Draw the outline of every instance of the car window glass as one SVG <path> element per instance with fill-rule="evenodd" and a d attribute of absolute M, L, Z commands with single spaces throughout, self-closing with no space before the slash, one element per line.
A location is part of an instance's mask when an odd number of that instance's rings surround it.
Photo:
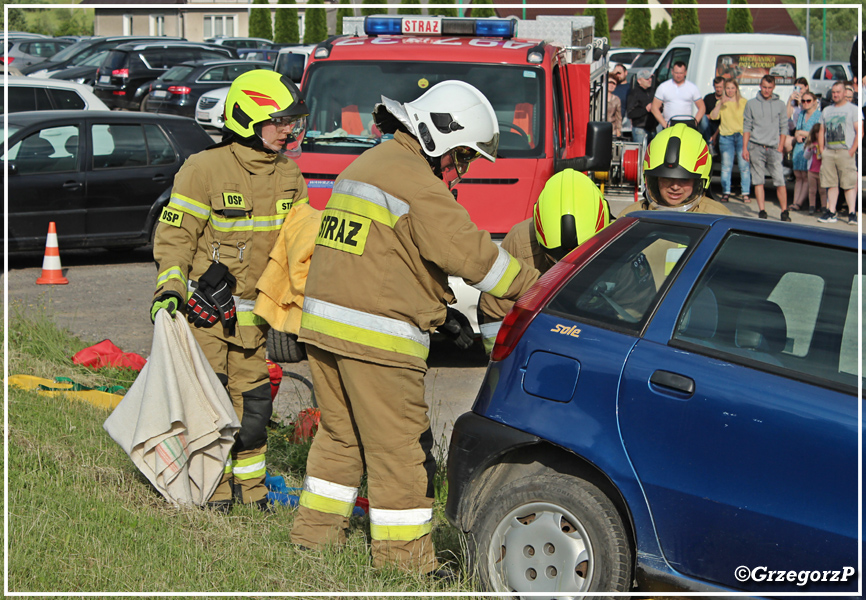
<path fill-rule="evenodd" d="M 858 332 L 859 291 L 863 283 L 863 275 L 857 275 L 853 278 L 849 293 L 849 301 L 846 313 L 840 352 L 839 369 L 840 373 L 848 374 L 856 376 L 858 372 L 858 334 L 866 340 L 866 319 L 860 322 L 860 327 Z M 864 352 L 859 365 L 861 373 L 866 373 L 866 352 Z"/>
<path fill-rule="evenodd" d="M 26 137 L 10 149 L 8 159 L 14 163 L 19 175 L 29 175 L 72 171 L 77 169 L 79 152 L 79 133 L 78 126 L 71 125 L 57 127 L 45 128 Z"/>
<path fill-rule="evenodd" d="M 226 67 L 222 66 L 211 69 L 207 71 L 201 76 L 200 81 L 228 81 L 226 71 Z"/>
<path fill-rule="evenodd" d="M 80 110 L 86 108 L 86 103 L 80 95 L 73 90 L 55 89 L 50 89 L 49 93 L 53 100 L 56 109 L 61 110 Z"/>
<path fill-rule="evenodd" d="M 152 165 L 161 165 L 174 163 L 176 159 L 176 155 L 168 139 L 158 126 L 151 124 L 146 124 L 144 127 L 146 137 L 149 163 Z"/>
<path fill-rule="evenodd" d="M 844 68 L 840 65 L 830 65 L 827 67 L 833 80 L 847 80 L 847 74 Z"/>
<path fill-rule="evenodd" d="M 704 347 L 750 366 L 761 365 L 791 369 L 810 381 L 819 378 L 848 385 L 856 385 L 857 359 L 856 280 L 857 264 L 855 252 L 733 232 L 725 241 L 705 271 L 686 304 L 679 320 L 674 339 Z"/>
<path fill-rule="evenodd" d="M 642 222 L 632 227 L 576 274 L 549 304 L 547 310 L 580 320 L 587 320 L 637 332 L 643 327 L 666 284 L 703 231 L 701 228 L 664 225 Z"/>
<path fill-rule="evenodd" d="M 251 70 L 261 68 L 256 65 L 232 65 L 227 68 L 227 81 L 233 81 L 240 75 Z"/>
<path fill-rule="evenodd" d="M 139 55 L 149 69 L 160 69 L 164 68 L 163 48 L 156 48 L 154 49 L 147 49 L 139 53 Z"/>
<path fill-rule="evenodd" d="M 812 76 L 812 79 L 820 79 L 821 71 L 822 73 L 822 67 L 821 69 L 820 67 L 816 69 Z"/>
<path fill-rule="evenodd" d="M 183 81 L 193 71 L 193 67 L 187 66 L 175 66 L 170 69 L 160 77 L 161 80 L 166 82 Z"/>
<path fill-rule="evenodd" d="M 690 58 L 691 50 L 687 48 L 673 48 L 665 57 L 657 72 L 657 82 L 661 83 L 671 78 L 671 72 L 674 64 L 681 61 L 688 66 Z"/>
<path fill-rule="evenodd" d="M 8 88 L 8 107 L 2 112 L 16 112 L 38 110 L 51 110 L 52 106 L 46 89 L 39 87 L 16 87 Z"/>
<path fill-rule="evenodd" d="M 93 169 L 124 168 L 147 165 L 147 150 L 143 130 L 140 125 L 110 124 L 92 124 L 93 156 Z"/>

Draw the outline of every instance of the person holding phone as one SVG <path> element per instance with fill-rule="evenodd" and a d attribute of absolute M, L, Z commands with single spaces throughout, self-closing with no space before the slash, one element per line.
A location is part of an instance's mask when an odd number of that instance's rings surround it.
<path fill-rule="evenodd" d="M 809 84 L 806 78 L 800 77 L 795 80 L 794 90 L 789 98 L 786 106 L 786 110 L 788 119 L 789 129 L 793 135 L 794 130 L 799 114 L 802 109 L 802 98 L 804 94 L 809 92 Z"/>

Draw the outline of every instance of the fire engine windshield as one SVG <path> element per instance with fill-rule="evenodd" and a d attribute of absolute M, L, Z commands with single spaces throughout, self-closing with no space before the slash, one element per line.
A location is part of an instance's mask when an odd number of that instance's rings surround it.
<path fill-rule="evenodd" d="M 460 80 L 474 85 L 489 99 L 498 117 L 500 132 L 499 156 L 506 158 L 529 158 L 541 156 L 543 145 L 544 101 L 543 94 L 544 72 L 539 68 L 464 63 L 335 61 L 311 63 L 303 92 L 310 111 L 307 133 L 303 145 L 304 152 L 317 152 L 358 154 L 392 136 L 383 136 L 373 124 L 372 112 L 375 104 L 380 102 L 382 95 L 403 103 L 414 100 L 435 84 L 447 80 Z"/>

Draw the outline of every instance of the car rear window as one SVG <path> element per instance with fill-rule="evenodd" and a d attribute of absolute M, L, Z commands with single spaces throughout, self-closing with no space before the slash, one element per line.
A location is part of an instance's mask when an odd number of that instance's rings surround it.
<path fill-rule="evenodd" d="M 705 230 L 701 227 L 683 226 L 642 221 L 629 229 L 578 272 L 549 303 L 545 310 L 577 320 L 584 320 L 611 327 L 636 333 L 642 329 L 668 285 L 672 275 L 677 271 Z"/>
<path fill-rule="evenodd" d="M 194 69 L 193 67 L 181 65 L 173 67 L 163 74 L 160 78 L 162 81 L 169 82 L 181 81 L 185 80 Z"/>
<path fill-rule="evenodd" d="M 109 71 L 122 68 L 126 63 L 128 56 L 127 52 L 120 50 L 111 50 L 102 65 L 106 71 Z"/>
<path fill-rule="evenodd" d="M 703 348 L 734 362 L 744 362 L 749 366 L 784 368 L 810 383 L 820 379 L 854 388 L 857 383 L 858 366 L 857 343 L 859 327 L 857 317 L 859 276 L 856 251 L 815 245 L 795 240 L 770 238 L 744 233 L 732 233 L 727 237 L 697 283 L 680 317 L 673 339 Z"/>

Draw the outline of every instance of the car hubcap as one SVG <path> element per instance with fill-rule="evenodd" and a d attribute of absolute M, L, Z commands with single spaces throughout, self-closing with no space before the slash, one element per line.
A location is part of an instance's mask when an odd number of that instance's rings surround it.
<path fill-rule="evenodd" d="M 541 502 L 533 502 L 514 509 L 502 519 L 493 532 L 488 559 L 489 572 L 498 591 L 537 592 L 555 591 L 576 592 L 586 591 L 592 578 L 594 563 L 591 544 L 582 523 L 570 512 L 553 504 Z"/>

